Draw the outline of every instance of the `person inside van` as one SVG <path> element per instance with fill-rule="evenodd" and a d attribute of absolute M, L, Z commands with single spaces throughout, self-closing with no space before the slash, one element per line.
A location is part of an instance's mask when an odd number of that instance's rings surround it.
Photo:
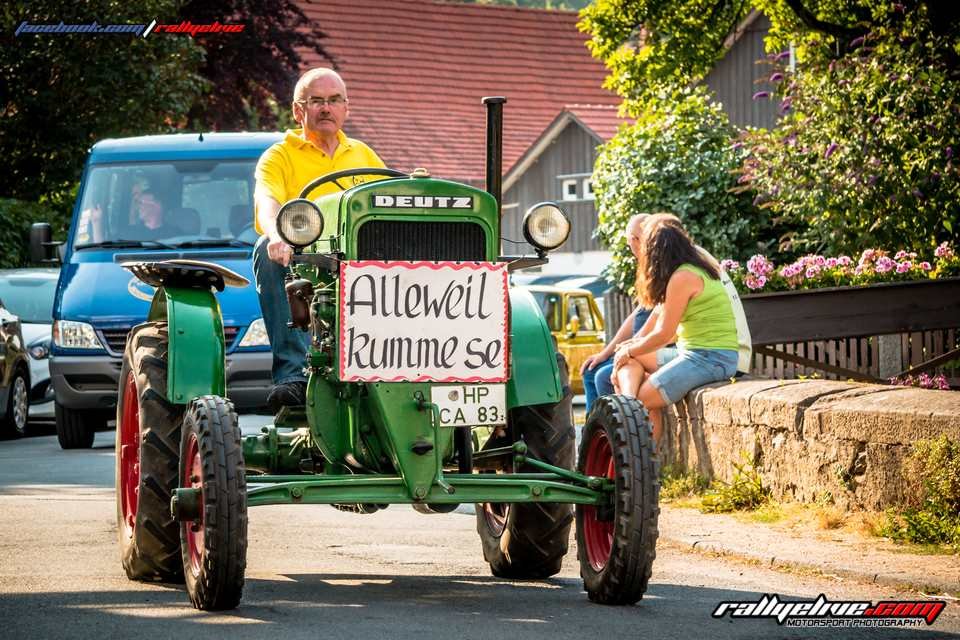
<path fill-rule="evenodd" d="M 131 227 L 131 240 L 158 240 L 183 234 L 182 230 L 168 221 L 165 207 L 162 200 L 156 192 L 151 190 L 141 192 L 138 202 L 138 223 Z"/>

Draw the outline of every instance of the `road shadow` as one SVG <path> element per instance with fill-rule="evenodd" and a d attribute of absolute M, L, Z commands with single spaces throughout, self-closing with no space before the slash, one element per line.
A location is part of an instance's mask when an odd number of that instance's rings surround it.
<path fill-rule="evenodd" d="M 248 579 L 241 607 L 231 612 L 205 613 L 192 610 L 182 586 L 160 585 L 105 592 L 23 594 L 11 593 L 0 596 L 0 618 L 4 619 L 5 637 L 62 637 L 111 636 L 134 627 L 139 636 L 161 638 L 229 635 L 231 640 L 249 638 L 391 638 L 421 640 L 432 638 L 486 638 L 517 634 L 524 639 L 607 638 L 796 638 L 821 637 L 825 633 L 844 638 L 960 638 L 960 634 L 937 630 L 937 624 L 929 628 L 889 629 L 793 629 L 777 625 L 774 620 L 713 619 L 711 614 L 721 600 L 757 601 L 763 594 L 756 592 L 653 583 L 642 601 L 631 607 L 611 607 L 589 603 L 579 579 L 564 578 L 533 581 L 508 581 L 486 576 L 413 576 L 323 573 L 319 574 L 288 574 L 276 579 Z M 780 598 L 801 599 L 782 593 Z"/>

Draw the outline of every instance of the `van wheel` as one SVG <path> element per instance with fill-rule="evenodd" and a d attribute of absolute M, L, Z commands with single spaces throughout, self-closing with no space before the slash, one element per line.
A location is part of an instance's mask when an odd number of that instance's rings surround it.
<path fill-rule="evenodd" d="M 65 407 L 59 403 L 55 403 L 55 411 L 56 429 L 59 443 L 62 449 L 68 449 L 91 448 L 94 440 L 95 431 L 105 428 L 109 415 L 103 412 L 95 410 L 76 410 Z"/>

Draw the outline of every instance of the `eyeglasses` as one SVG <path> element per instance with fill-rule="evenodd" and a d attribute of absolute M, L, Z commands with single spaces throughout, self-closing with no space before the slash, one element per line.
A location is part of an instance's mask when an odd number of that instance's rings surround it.
<path fill-rule="evenodd" d="M 311 97 L 305 100 L 297 100 L 299 104 L 307 106 L 314 109 L 319 108 L 325 105 L 334 106 L 340 106 L 347 103 L 347 98 L 338 94 L 327 98 L 319 97 Z"/>

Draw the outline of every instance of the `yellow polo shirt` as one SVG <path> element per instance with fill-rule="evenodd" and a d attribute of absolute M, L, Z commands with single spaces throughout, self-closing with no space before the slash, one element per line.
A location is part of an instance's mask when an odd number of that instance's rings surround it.
<path fill-rule="evenodd" d="M 384 168 L 384 164 L 374 151 L 361 141 L 348 138 L 342 131 L 338 131 L 339 144 L 332 158 L 304 137 L 301 129 L 287 130 L 284 140 L 273 145 L 265 151 L 259 159 L 255 173 L 257 191 L 264 189 L 281 204 L 298 196 L 303 187 L 316 178 L 335 171 L 367 167 Z M 338 181 L 345 186 L 354 186 L 379 177 L 375 176 L 354 176 Z M 329 182 L 311 192 L 313 197 L 341 190 L 335 183 Z M 257 232 L 262 233 L 254 213 L 254 221 Z"/>

